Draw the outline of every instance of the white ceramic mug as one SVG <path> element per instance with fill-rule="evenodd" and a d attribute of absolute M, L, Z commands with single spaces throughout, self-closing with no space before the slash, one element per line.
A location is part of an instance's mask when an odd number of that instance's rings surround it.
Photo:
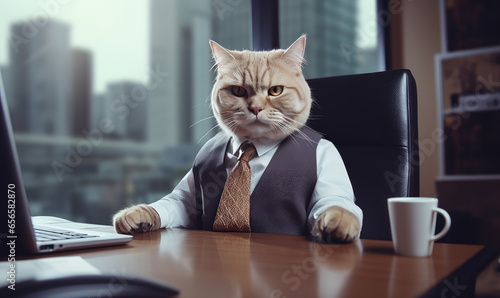
<path fill-rule="evenodd" d="M 444 210 L 437 207 L 438 203 L 438 199 L 434 198 L 414 197 L 398 197 L 388 199 L 388 207 L 393 244 L 396 253 L 409 256 L 424 257 L 432 254 L 434 241 L 443 237 L 448 231 L 451 225 L 451 219 L 448 213 Z M 436 222 L 436 216 L 438 212 L 445 218 L 445 224 L 442 230 L 438 234 L 434 234 Z"/>

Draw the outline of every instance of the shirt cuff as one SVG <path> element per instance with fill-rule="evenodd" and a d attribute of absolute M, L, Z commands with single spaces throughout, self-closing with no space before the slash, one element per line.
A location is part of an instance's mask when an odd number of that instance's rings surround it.
<path fill-rule="evenodd" d="M 167 223 L 168 218 L 169 217 L 164 215 L 169 214 L 169 209 L 163 204 L 159 201 L 157 201 L 150 204 L 148 205 L 155 209 L 158 214 L 159 214 L 161 222 L 161 228 L 163 228 L 167 227 Z"/>

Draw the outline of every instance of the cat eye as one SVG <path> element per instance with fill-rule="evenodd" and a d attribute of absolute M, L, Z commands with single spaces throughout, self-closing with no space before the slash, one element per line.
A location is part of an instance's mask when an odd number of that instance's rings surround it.
<path fill-rule="evenodd" d="M 246 96 L 247 92 L 246 89 L 240 86 L 232 86 L 231 89 L 231 91 L 234 96 L 241 97 Z"/>
<path fill-rule="evenodd" d="M 277 96 L 281 94 L 282 94 L 282 93 L 284 89 L 284 87 L 279 85 L 278 86 L 274 86 L 270 88 L 269 87 L 268 94 L 272 96 Z"/>

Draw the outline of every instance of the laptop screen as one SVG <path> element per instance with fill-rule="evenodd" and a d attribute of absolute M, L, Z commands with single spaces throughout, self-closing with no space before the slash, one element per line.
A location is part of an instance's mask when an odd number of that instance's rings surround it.
<path fill-rule="evenodd" d="M 0 244 L 1 256 L 15 257 L 17 253 L 21 252 L 21 248 L 27 249 L 35 247 L 34 235 L 31 222 L 31 217 L 28 206 L 23 182 L 21 177 L 21 173 L 11 122 L 2 76 L 0 72 L 0 138 L 1 142 L 0 151 L 0 163 L 3 167 L 0 171 L 0 187 L 4 188 L 5 197 L 2 201 L 0 220 Z"/>

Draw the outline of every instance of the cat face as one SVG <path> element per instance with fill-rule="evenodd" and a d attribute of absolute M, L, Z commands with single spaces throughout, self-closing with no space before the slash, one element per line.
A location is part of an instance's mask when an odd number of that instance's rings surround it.
<path fill-rule="evenodd" d="M 211 104 L 214 115 L 220 127 L 231 135 L 235 135 L 243 139 L 248 139 L 252 141 L 279 140 L 300 129 L 308 119 L 312 101 L 309 87 L 303 76 L 301 67 L 305 48 L 306 37 L 303 35 L 286 50 L 276 50 L 259 52 L 245 51 L 229 51 L 212 40 L 210 43 L 217 68 L 217 77 L 211 94 Z"/>

